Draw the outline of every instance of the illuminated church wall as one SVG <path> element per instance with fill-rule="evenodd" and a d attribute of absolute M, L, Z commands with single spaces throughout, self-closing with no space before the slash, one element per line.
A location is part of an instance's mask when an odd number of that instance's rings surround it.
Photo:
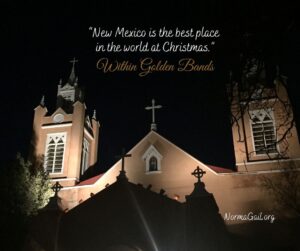
<path fill-rule="evenodd" d="M 273 159 L 266 155 L 254 156 L 254 141 L 252 135 L 253 126 L 249 116 L 253 116 L 251 112 L 257 110 L 260 104 L 249 102 L 249 111 L 243 115 L 244 125 L 241 118 L 237 121 L 240 128 L 245 128 L 241 132 L 241 138 L 239 138 L 237 124 L 232 126 L 233 140 L 237 167 L 237 171 L 207 165 L 191 156 L 157 133 L 154 121 L 152 121 L 150 132 L 129 152 L 133 156 L 125 159 L 125 171 L 130 182 L 142 185 L 158 193 L 163 189 L 168 197 L 184 202 L 186 196 L 193 191 L 195 180 L 191 174 L 197 166 L 203 169 L 206 173 L 202 179 L 206 186 L 207 191 L 213 194 L 223 217 L 226 213 L 237 214 L 247 214 L 251 212 L 262 212 L 266 214 L 272 211 L 275 205 L 270 196 L 262 186 L 263 177 L 274 179 L 281 178 L 283 168 L 290 166 L 291 161 L 299 161 L 300 151 L 297 133 L 294 124 L 286 140 L 281 142 L 278 149 L 282 150 L 284 146 L 288 146 L 282 155 L 283 159 Z M 62 210 L 70 210 L 105 188 L 114 183 L 121 169 L 121 161 L 119 161 L 105 173 L 80 182 L 81 171 L 83 160 L 83 146 L 85 141 L 89 144 L 88 166 L 94 165 L 97 160 L 99 126 L 95 113 L 91 119 L 85 115 L 86 108 L 82 99 L 72 102 L 73 112 L 67 112 L 60 107 L 52 114 L 47 115 L 47 110 L 43 103 L 35 109 L 34 123 L 36 150 L 36 155 L 44 155 L 47 141 L 47 134 L 56 133 L 66 133 L 63 174 L 49 174 L 53 182 L 59 181 L 64 188 L 59 193 Z M 276 136 L 280 136 L 286 130 L 286 126 L 278 127 L 285 118 L 285 108 L 280 102 L 269 99 L 262 102 L 272 102 L 273 122 L 268 119 L 265 123 L 275 123 Z M 287 93 L 280 83 L 276 84 L 278 97 L 289 105 Z M 234 102 L 231 107 L 233 113 L 239 112 L 238 99 L 234 96 Z M 66 83 L 66 89 L 75 90 L 79 86 Z M 58 113 L 64 116 L 63 121 L 54 121 Z M 246 152 L 244 138 L 248 147 L 248 160 Z M 227 221 L 229 225 L 238 221 Z"/>
<path fill-rule="evenodd" d="M 261 177 L 266 174 L 252 172 L 245 174 L 233 172 L 229 173 L 217 173 L 204 164 L 190 156 L 174 145 L 163 138 L 155 132 L 151 132 L 135 147 L 130 152 L 133 156 L 125 159 L 125 164 L 126 174 L 130 182 L 137 184 L 139 183 L 146 187 L 151 184 L 151 190 L 159 193 L 162 188 L 167 196 L 181 201 L 185 201 L 185 196 L 191 193 L 194 187 L 195 179 L 191 174 L 194 170 L 196 166 L 200 166 L 206 173 L 202 179 L 206 186 L 207 191 L 213 193 L 219 207 L 220 213 L 224 216 L 225 213 L 238 214 L 247 214 L 251 211 L 256 212 L 258 209 L 266 213 L 270 211 L 274 207 L 269 195 L 261 188 Z M 69 208 L 73 206 L 80 201 L 82 202 L 90 197 L 92 193 L 96 193 L 104 189 L 107 184 L 114 184 L 121 168 L 121 163 L 119 162 L 92 185 L 83 185 L 73 189 L 66 188 L 61 191 L 60 195 L 64 200 L 64 208 Z M 163 157 L 161 165 L 162 165 L 161 172 L 146 173 L 146 166 L 142 157 L 147 148 L 153 144 Z M 70 204 L 67 202 L 70 198 Z M 234 223 L 229 221 L 229 224 Z"/>
<path fill-rule="evenodd" d="M 35 155 L 43 159 L 45 168 L 49 173 L 50 178 L 60 182 L 63 187 L 73 186 L 79 182 L 81 175 L 87 170 L 82 170 L 83 166 L 83 162 L 85 162 L 85 168 L 92 166 L 97 162 L 98 142 L 100 124 L 96 119 L 96 114 L 94 110 L 94 116 L 90 119 L 86 112 L 86 107 L 82 98 L 76 98 L 76 94 L 79 89 L 74 70 L 74 63 L 68 82 L 62 86 L 61 81 L 58 87 L 58 94 L 57 98 L 58 108 L 51 114 L 49 114 L 42 98 L 41 104 L 35 108 L 33 127 L 34 133 Z M 84 148 L 84 144 L 88 146 L 87 154 L 84 156 L 83 152 Z M 55 142 L 55 135 L 62 138 L 60 142 Z M 70 101 L 64 92 L 67 92 L 68 95 L 72 95 Z M 50 142 L 53 137 L 54 141 Z"/>

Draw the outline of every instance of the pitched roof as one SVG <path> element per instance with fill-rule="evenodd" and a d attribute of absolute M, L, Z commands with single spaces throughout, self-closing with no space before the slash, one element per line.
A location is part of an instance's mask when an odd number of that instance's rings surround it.
<path fill-rule="evenodd" d="M 98 179 L 100 179 L 103 174 L 100 174 L 98 175 L 83 181 L 77 184 L 77 186 L 90 185 L 94 184 Z"/>
<path fill-rule="evenodd" d="M 213 170 L 217 173 L 233 173 L 234 171 L 230 169 L 216 166 L 211 165 L 207 165 L 209 168 Z"/>

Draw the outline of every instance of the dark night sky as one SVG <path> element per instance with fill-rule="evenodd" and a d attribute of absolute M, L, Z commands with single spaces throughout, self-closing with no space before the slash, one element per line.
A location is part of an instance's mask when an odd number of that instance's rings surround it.
<path fill-rule="evenodd" d="M 225 6 L 217 1 L 167 1 L 158 5 L 151 1 L 142 6 L 135 1 L 105 1 L 92 1 L 77 7 L 69 1 L 64 4 L 36 6 L 38 5 L 10 3 L 5 6 L 4 22 L 1 23 L 1 40 L 4 40 L 3 51 L 1 58 L 2 118 L 1 122 L 2 158 L 3 163 L 18 151 L 26 154 L 30 140 L 33 116 L 33 108 L 38 105 L 42 95 L 46 95 L 46 107 L 52 112 L 54 108 L 58 81 L 61 77 L 65 82 L 69 75 L 71 66 L 69 62 L 74 56 L 80 60 L 75 69 L 81 86 L 85 86 L 86 94 L 86 104 L 90 115 L 95 108 L 101 124 L 100 134 L 99 161 L 98 166 L 104 169 L 112 165 L 115 160 L 113 156 L 119 153 L 123 146 L 128 150 L 148 133 L 150 125 L 150 113 L 143 108 L 154 98 L 164 107 L 157 114 L 159 133 L 203 162 L 233 168 L 234 162 L 228 108 L 225 93 L 225 87 L 229 70 L 233 70 L 237 76 L 240 54 L 259 48 L 263 51 L 264 58 L 272 66 L 279 64 L 283 75 L 289 76 L 289 86 L 296 113 L 300 111 L 298 84 L 299 49 L 298 28 L 295 19 L 297 9 L 294 5 L 280 6 L 273 6 L 254 1 L 241 1 L 242 5 L 235 1 L 228 1 Z M 198 28 L 202 26 L 221 29 L 222 37 L 218 39 L 214 53 L 209 55 L 215 60 L 216 69 L 214 73 L 155 73 L 142 78 L 133 73 L 118 73 L 104 74 L 95 68 L 96 61 L 104 55 L 94 53 L 95 42 L 88 30 L 88 26 L 99 26 L 113 29 L 117 26 L 146 29 L 150 27 L 191 27 Z M 154 55 L 133 53 L 129 54 L 109 54 L 111 58 L 137 59 L 141 57 Z M 170 55 L 160 53 L 157 58 L 172 60 L 191 55 L 177 53 Z M 251 42 L 247 46 L 244 34 L 252 34 Z M 203 53 L 192 57 L 204 57 Z"/>

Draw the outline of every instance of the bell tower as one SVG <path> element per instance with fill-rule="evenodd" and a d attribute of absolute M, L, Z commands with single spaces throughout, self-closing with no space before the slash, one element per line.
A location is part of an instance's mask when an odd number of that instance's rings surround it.
<path fill-rule="evenodd" d="M 296 127 L 291 103 L 288 96 L 287 90 L 286 77 L 280 75 L 278 67 L 276 76 L 272 84 L 267 83 L 264 64 L 253 58 L 247 61 L 239 84 L 231 79 L 227 89 L 230 103 L 233 140 L 236 165 L 237 171 L 263 171 L 279 169 L 292 161 L 300 161 L 300 149 Z"/>
<path fill-rule="evenodd" d="M 69 78 L 64 85 L 60 79 L 57 92 L 56 108 L 54 112 L 48 112 L 45 103 L 45 98 L 43 97 L 39 105 L 35 108 L 33 126 L 35 142 L 34 141 L 35 151 L 35 156 L 43 159 L 43 165 L 45 169 L 49 174 L 50 178 L 56 181 L 59 181 L 62 186 L 73 186 L 79 181 L 81 177 L 89 167 L 94 165 L 97 161 L 99 129 L 100 125 L 96 117 L 95 109 L 92 117 L 86 114 L 86 108 L 82 91 L 78 84 L 78 79 L 75 74 L 75 64 L 77 60 L 73 59 L 71 72 Z"/>

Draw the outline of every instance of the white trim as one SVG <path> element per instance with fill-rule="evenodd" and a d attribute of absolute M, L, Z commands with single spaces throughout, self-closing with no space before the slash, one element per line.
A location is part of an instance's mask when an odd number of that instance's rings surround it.
<path fill-rule="evenodd" d="M 55 181 L 65 181 L 74 180 L 78 180 L 75 178 L 53 178 L 49 177 L 50 181 L 54 182 Z"/>
<path fill-rule="evenodd" d="M 262 164 L 267 163 L 282 162 L 282 161 L 286 162 L 296 160 L 300 160 L 300 158 L 296 158 L 294 159 L 278 159 L 274 160 L 256 161 L 250 162 L 240 163 L 236 163 L 237 166 L 248 165 Z"/>
<path fill-rule="evenodd" d="M 72 122 L 68 123 L 59 124 L 51 125 L 42 125 L 42 129 L 56 128 L 67 127 L 72 126 Z"/>
<path fill-rule="evenodd" d="M 160 170 L 156 170 L 158 171 L 146 171 L 145 173 L 146 175 L 159 174 L 163 172 Z"/>
<path fill-rule="evenodd" d="M 73 186 L 64 187 L 60 190 L 67 190 L 78 189 L 83 188 L 92 187 L 95 185 L 93 184 L 89 185 L 83 185 L 77 186 L 79 185 Z"/>
<path fill-rule="evenodd" d="M 161 161 L 163 157 L 162 156 L 156 148 L 151 144 L 145 152 L 142 157 L 143 161 L 145 161 L 146 167 L 146 173 L 154 172 L 157 171 L 161 171 Z M 150 171 L 150 160 L 153 156 L 156 159 L 157 163 L 157 170 L 153 171 Z"/>

